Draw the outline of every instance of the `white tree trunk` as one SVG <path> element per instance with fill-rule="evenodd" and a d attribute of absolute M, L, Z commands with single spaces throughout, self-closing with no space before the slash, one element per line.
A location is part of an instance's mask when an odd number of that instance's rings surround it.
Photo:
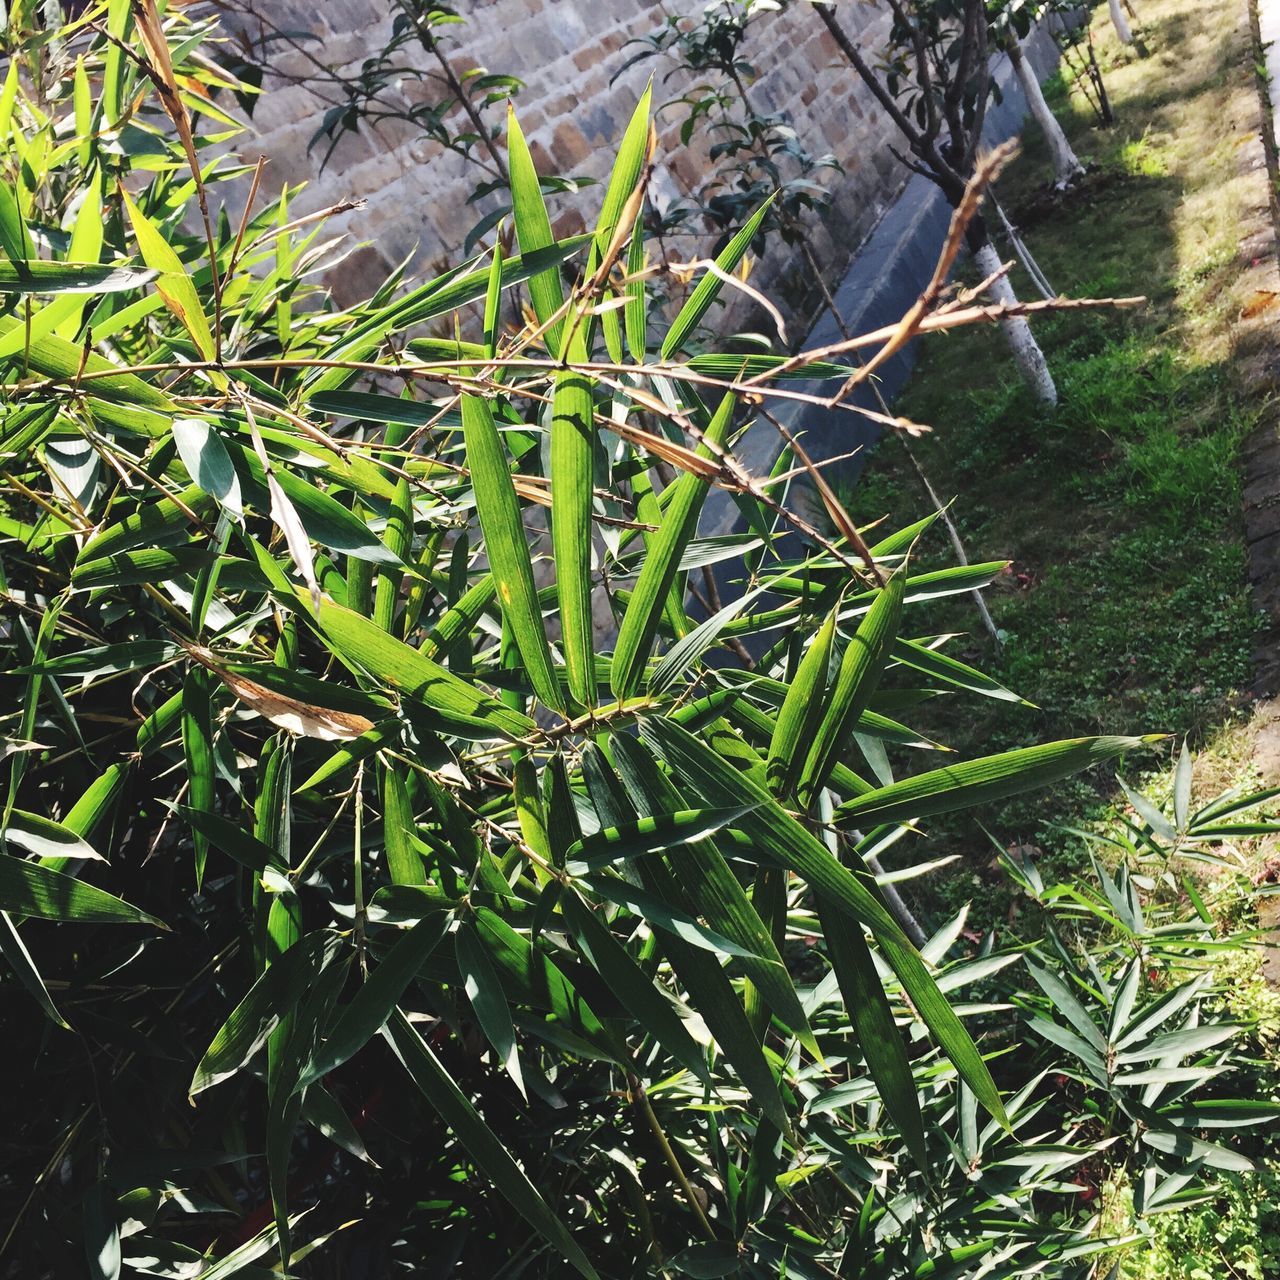
<path fill-rule="evenodd" d="M 1109 0 L 1109 13 L 1118 37 L 1122 43 L 1127 45 L 1133 43 L 1133 35 L 1121 4 L 1121 0 Z"/>
<path fill-rule="evenodd" d="M 1033 335 L 1026 318 L 1018 316 L 1001 319 L 1000 324 L 1019 370 L 1040 403 L 1049 406 L 1057 405 L 1057 391 L 1044 355 Z M 995 248 L 989 241 L 973 253 L 974 261 L 983 278 L 987 278 L 999 270 L 1002 264 Z M 995 303 L 1016 303 L 1017 299 L 1012 285 L 1006 276 L 1001 276 L 988 290 L 988 296 Z"/>
<path fill-rule="evenodd" d="M 1009 55 L 1028 102 L 1032 114 L 1045 136 L 1051 155 L 1055 177 L 1055 185 L 1059 188 L 1067 187 L 1084 175 L 1084 168 L 1074 152 L 1060 124 L 1045 99 L 1038 80 L 1017 41 L 1010 46 Z"/>

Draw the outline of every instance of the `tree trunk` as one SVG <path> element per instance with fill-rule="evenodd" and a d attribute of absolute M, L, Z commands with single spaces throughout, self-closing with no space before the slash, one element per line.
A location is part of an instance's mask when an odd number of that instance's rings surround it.
<path fill-rule="evenodd" d="M 1123 44 L 1128 45 L 1133 43 L 1133 35 L 1121 4 L 1120 0 L 1109 0 L 1109 13 L 1118 37 Z"/>
<path fill-rule="evenodd" d="M 1055 175 L 1055 186 L 1060 189 L 1069 186 L 1084 175 L 1084 168 L 1074 152 L 1061 126 L 1046 101 L 1035 73 L 1025 57 L 1016 39 L 1009 47 L 1009 56 L 1028 102 L 1031 112 L 1044 135 L 1050 151 Z"/>
<path fill-rule="evenodd" d="M 1040 403 L 1051 407 L 1057 405 L 1057 392 L 1045 358 L 1033 335 L 1029 324 L 1024 317 L 1012 316 L 1000 320 L 1000 324 L 1020 372 Z M 994 246 L 987 240 L 973 252 L 974 261 L 983 278 L 989 277 L 1000 269 L 1001 260 Z M 1002 276 L 988 289 L 988 295 L 994 303 L 1016 303 L 1017 299 L 1013 287 L 1006 276 Z"/>

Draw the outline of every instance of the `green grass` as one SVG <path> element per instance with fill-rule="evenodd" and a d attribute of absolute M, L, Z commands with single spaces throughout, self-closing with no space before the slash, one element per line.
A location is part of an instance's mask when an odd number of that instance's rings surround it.
<path fill-rule="evenodd" d="M 1009 558 L 1011 569 L 987 595 L 1004 647 L 994 651 L 967 596 L 943 602 L 930 619 L 935 629 L 968 632 L 953 652 L 989 670 L 1039 707 L 938 699 L 922 727 L 964 754 L 981 754 L 1056 736 L 1112 732 L 1166 732 L 1202 744 L 1244 715 L 1256 618 L 1249 597 L 1240 508 L 1239 448 L 1261 411 L 1233 372 L 1243 263 L 1238 249 L 1250 199 L 1237 170 L 1240 95 L 1253 92 L 1247 50 L 1230 22 L 1198 22 L 1188 0 L 1160 0 L 1143 8 L 1154 56 L 1144 61 L 1104 48 L 1118 123 L 1108 131 L 1093 128 L 1083 103 L 1067 100 L 1060 81 L 1050 96 L 1082 156 L 1098 165 L 1081 189 L 1060 201 L 1044 196 L 1047 161 L 1035 136 L 998 193 L 1057 290 L 1075 296 L 1148 296 L 1142 309 L 1061 313 L 1035 325 L 1060 389 L 1060 407 L 1047 413 L 1020 386 L 997 331 L 966 330 L 926 343 L 918 370 L 895 409 L 935 430 L 910 446 L 941 496 L 956 496 L 954 515 L 972 560 Z M 1115 790 L 1111 775 L 1087 778 L 983 814 L 986 831 L 963 819 L 931 830 L 924 840 L 939 851 L 969 854 L 964 874 L 933 883 L 918 899 L 930 915 L 977 896 L 982 923 L 996 923 L 1007 906 L 990 871 L 990 831 L 1001 844 L 1034 842 L 1068 872 L 1082 852 L 1055 824 L 1080 825 L 1101 814 Z M 882 443 L 851 500 L 861 518 L 919 512 L 924 498 L 899 442 Z M 921 560 L 941 564 L 952 554 L 939 530 L 921 550 Z M 1131 773 L 1160 763 L 1150 759 L 1126 766 Z"/>
<path fill-rule="evenodd" d="M 1280 1275 L 1280 1162 L 1267 1162 L 1253 1178 L 1226 1174 L 1220 1194 L 1199 1205 L 1154 1218 L 1152 1239 L 1125 1253 L 1125 1280 L 1221 1280 L 1223 1276 L 1247 1280 L 1271 1280 Z"/>

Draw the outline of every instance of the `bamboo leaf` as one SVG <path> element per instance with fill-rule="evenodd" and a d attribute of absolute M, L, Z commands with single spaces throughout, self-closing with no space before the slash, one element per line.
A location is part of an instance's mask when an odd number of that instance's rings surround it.
<path fill-rule="evenodd" d="M 381 770 L 383 807 L 384 843 L 388 871 L 393 884 L 416 885 L 425 884 L 427 879 L 423 860 L 414 845 L 416 825 L 405 782 L 395 770 L 385 765 Z"/>
<path fill-rule="evenodd" d="M 920 1102 L 906 1049 L 860 928 L 846 920 L 825 903 L 818 904 L 825 945 L 847 1010 L 876 1088 L 915 1162 L 923 1170 L 928 1166 Z"/>
<path fill-rule="evenodd" d="M 99 1179 L 88 1190 L 85 1196 L 83 1210 L 85 1254 L 92 1280 L 120 1280 L 122 1262 L 120 1234 L 116 1218 L 116 1200 L 105 1183 Z"/>
<path fill-rule="evenodd" d="M 565 852 L 565 861 L 579 861 L 592 869 L 629 859 L 682 846 L 714 834 L 734 822 L 753 807 L 749 805 L 714 809 L 690 809 L 638 819 L 618 827 L 605 828 L 573 843 Z"/>
<path fill-rule="evenodd" d="M 235 861 L 258 875 L 270 869 L 287 872 L 287 864 L 276 849 L 258 839 L 233 820 L 214 813 L 202 811 L 186 805 L 175 805 L 173 809 L 209 842 Z"/>
<path fill-rule="evenodd" d="M 464 440 L 480 523 L 503 617 L 508 621 L 535 692 L 546 705 L 557 709 L 564 705 L 545 632 L 523 523 L 505 452 L 487 400 L 466 394 L 462 398 Z"/>
<path fill-rule="evenodd" d="M 5 842 L 18 846 L 43 859 L 103 861 L 102 856 L 74 830 L 61 823 L 17 809 L 11 809 L 5 820 L 2 838 Z"/>
<path fill-rule="evenodd" d="M 988 804 L 1028 790 L 1044 787 L 1121 754 L 1160 741 L 1160 735 L 1141 737 L 1104 737 L 1072 739 L 1011 751 L 926 772 L 846 801 L 837 811 L 837 818 L 879 823 L 909 821 L 980 804 Z"/>
<path fill-rule="evenodd" d="M 533 159 L 513 109 L 509 108 L 507 117 L 508 131 L 508 155 L 514 223 L 522 255 L 548 248 L 555 242 Z M 553 319 L 563 306 L 564 298 L 557 265 L 551 265 L 529 277 L 529 295 L 539 323 L 546 327 L 545 343 L 549 351 L 559 353 L 563 319 Z"/>
<path fill-rule="evenodd" d="M 627 301 L 624 311 L 624 320 L 628 351 L 635 362 L 644 363 L 647 353 L 647 291 L 645 282 L 642 276 L 645 258 L 643 229 L 644 223 L 643 204 L 638 213 L 628 249 L 627 268 L 628 282 L 626 288 Z"/>
<path fill-rule="evenodd" d="M 16 916 L 67 922 L 141 924 L 167 930 L 163 922 L 139 908 L 79 879 L 12 856 L 0 855 L 0 909 Z"/>
<path fill-rule="evenodd" d="M 211 361 L 216 358 L 215 341 L 199 295 L 186 267 L 159 230 L 138 207 L 127 191 L 121 188 L 120 193 L 144 262 L 156 273 L 156 286 L 168 308 L 188 331 L 203 359 Z"/>
<path fill-rule="evenodd" d="M 655 926 L 673 935 L 693 947 L 729 956 L 764 959 L 755 953 L 699 922 L 692 912 L 682 910 L 648 889 L 641 888 L 618 876 L 597 873 L 581 877 L 582 882 L 603 898 L 624 907 L 651 926 Z"/>
<path fill-rule="evenodd" d="M 791 796 L 802 773 L 807 753 L 824 718 L 828 672 L 836 631 L 836 625 L 839 609 L 837 605 L 816 635 L 805 652 L 779 711 L 770 741 L 766 763 L 766 773 L 772 793 L 784 800 Z"/>
<path fill-rule="evenodd" d="M 191 479 L 206 493 L 215 499 L 228 515 L 237 520 L 242 519 L 243 511 L 239 480 L 226 447 L 212 426 L 206 420 L 194 418 L 176 418 L 173 423 L 174 442 Z"/>
<path fill-rule="evenodd" d="M 35 963 L 7 911 L 0 910 L 0 954 L 9 965 L 18 979 L 52 1022 L 63 1029 L 71 1030 L 70 1025 L 57 1008 Z"/>
<path fill-rule="evenodd" d="M 573 1238 L 471 1103 L 404 1015 L 398 1011 L 392 1016 L 383 1033 L 418 1088 L 452 1131 L 465 1151 L 511 1205 L 588 1280 L 597 1280 L 597 1273 Z"/>
<path fill-rule="evenodd" d="M 909 941 L 871 889 L 832 857 L 828 850 L 770 797 L 765 789 L 673 723 L 645 718 L 641 722 L 641 736 L 653 743 L 674 771 L 706 802 L 713 805 L 749 798 L 757 800 L 759 805 L 738 822 L 758 854 L 802 875 L 820 895 L 858 924 L 867 924 L 918 1013 L 963 1078 L 989 1112 L 1003 1124 L 1007 1122 L 999 1094 L 978 1049 Z"/>
<path fill-rule="evenodd" d="M 316 620 L 321 630 L 345 659 L 359 666 L 376 678 L 414 699 L 433 712 L 447 730 L 465 737 L 517 739 L 533 731 L 536 723 L 477 690 L 416 649 L 389 635 L 373 622 L 329 600 L 322 600 Z"/>
<path fill-rule="evenodd" d="M 0 294 L 108 294 L 140 288 L 156 278 L 156 271 L 94 263 L 31 260 L 24 263 L 0 262 Z"/>
<path fill-rule="evenodd" d="M 329 957 L 304 994 L 295 1013 L 289 1016 L 286 1036 L 275 1053 L 269 1040 L 268 1101 L 266 1128 L 266 1146 L 268 1181 L 275 1217 L 282 1269 L 288 1270 L 292 1252 L 291 1224 L 288 1212 L 288 1179 L 289 1157 L 303 1102 L 295 1087 L 304 1065 L 309 1062 L 347 976 L 352 955 L 344 950 Z M 273 1036 L 279 1036 L 286 1030 L 283 1024 Z"/>
<path fill-rule="evenodd" d="M 651 541 L 619 631 L 611 667 L 611 688 L 618 699 L 633 695 L 639 684 L 684 554 L 695 532 L 709 483 L 692 473 L 686 473 L 676 481 L 658 532 Z M 714 458 L 714 449 L 724 445 L 732 422 L 735 403 L 733 395 L 725 395 L 713 416 L 697 453 L 708 459 Z"/>
<path fill-rule="evenodd" d="M 1253 1161 L 1239 1153 L 1217 1144 L 1207 1142 L 1184 1133 L 1171 1133 L 1146 1130 L 1141 1136 L 1143 1142 L 1160 1152 L 1177 1157 L 1181 1163 L 1200 1161 L 1212 1168 L 1244 1173 L 1254 1172 L 1256 1167 Z"/>
<path fill-rule="evenodd" d="M 1167 1058 L 1181 1058 L 1191 1054 L 1203 1052 L 1237 1036 L 1243 1030 L 1238 1024 L 1213 1024 L 1205 1026 L 1190 1027 L 1160 1035 L 1140 1046 L 1117 1054 L 1116 1062 L 1126 1065 L 1136 1062 L 1154 1061 Z"/>
<path fill-rule="evenodd" d="M 212 698 L 215 685 L 211 674 L 199 666 L 194 666 L 187 674 L 183 687 L 182 737 L 188 785 L 189 807 L 198 812 L 211 814 L 214 810 L 216 773 L 212 711 Z M 195 879 L 197 890 L 201 887 L 209 845 L 207 837 L 199 829 L 192 829 L 195 858 Z"/>
<path fill-rule="evenodd" d="M 299 1077 L 297 1089 L 304 1089 L 350 1060 L 384 1027 L 402 996 L 445 935 L 449 924 L 449 915 L 434 909 L 404 934 L 376 966 L 351 1001 L 343 1009 L 323 1043 Z"/>
<path fill-rule="evenodd" d="M 493 965 L 517 984 L 531 1002 L 550 1011 L 570 1030 L 574 1031 L 615 1061 L 626 1057 L 593 1011 L 559 967 L 538 947 L 511 926 L 501 915 L 486 906 L 475 910 L 475 926 Z"/>
<path fill-rule="evenodd" d="M 283 1019 L 298 1006 L 304 993 L 310 989 L 319 974 L 332 960 L 343 941 L 332 931 L 322 930 L 305 935 L 267 967 L 232 1011 L 216 1034 L 195 1070 L 188 1092 L 191 1098 L 241 1070 L 264 1045 Z"/>
<path fill-rule="evenodd" d="M 934 648 L 916 641 L 900 638 L 894 641 L 892 656 L 894 661 L 925 673 L 953 686 L 994 699 L 1032 705 L 984 673 Z"/>
<path fill-rule="evenodd" d="M 897 634 L 903 605 L 905 573 L 894 576 L 876 597 L 844 652 L 819 723 L 797 778 L 797 799 L 806 807 L 825 785 L 853 729 L 878 685 L 891 646 Z"/>
<path fill-rule="evenodd" d="M 10 259 L 11 269 L 18 270 L 20 264 L 25 264 L 27 260 L 35 258 L 35 249 L 12 187 L 6 182 L 0 181 L 0 246 Z"/>
<path fill-rule="evenodd" d="M 740 264 L 774 200 L 771 196 L 735 235 L 716 258 L 717 273 L 705 272 L 683 305 L 669 329 L 660 349 L 662 360 L 668 360 L 680 350 L 717 297 L 724 285 L 724 275 L 731 275 Z"/>
<path fill-rule="evenodd" d="M 704 1053 L 692 1038 L 668 997 L 640 967 L 607 927 L 576 893 L 568 892 L 562 897 L 562 908 L 567 923 L 584 955 L 647 1034 L 652 1035 L 673 1057 L 706 1083 L 711 1083 Z"/>
<path fill-rule="evenodd" d="M 565 660 L 570 694 L 582 707 L 593 708 L 596 700 L 594 643 L 591 590 L 593 477 L 595 441 L 594 406 L 590 380 L 577 372 L 563 372 L 556 377 L 550 434 L 550 468 L 552 501 L 551 526 Z M 588 356 L 580 327 L 570 341 L 569 361 L 584 363 Z"/>
<path fill-rule="evenodd" d="M 514 1027 L 509 1007 L 485 949 L 473 925 L 464 921 L 455 932 L 455 954 L 465 993 L 482 1031 L 497 1055 L 497 1059 L 523 1096 L 527 1097 L 521 1070 Z"/>

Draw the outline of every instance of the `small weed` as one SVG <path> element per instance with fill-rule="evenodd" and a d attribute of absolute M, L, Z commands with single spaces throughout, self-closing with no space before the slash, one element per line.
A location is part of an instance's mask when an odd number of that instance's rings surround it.
<path fill-rule="evenodd" d="M 1123 142 L 1116 152 L 1116 162 L 1123 171 L 1131 176 L 1157 178 L 1165 177 L 1169 172 L 1167 160 L 1160 145 L 1152 141 L 1149 135 L 1145 132 L 1141 137 Z"/>

